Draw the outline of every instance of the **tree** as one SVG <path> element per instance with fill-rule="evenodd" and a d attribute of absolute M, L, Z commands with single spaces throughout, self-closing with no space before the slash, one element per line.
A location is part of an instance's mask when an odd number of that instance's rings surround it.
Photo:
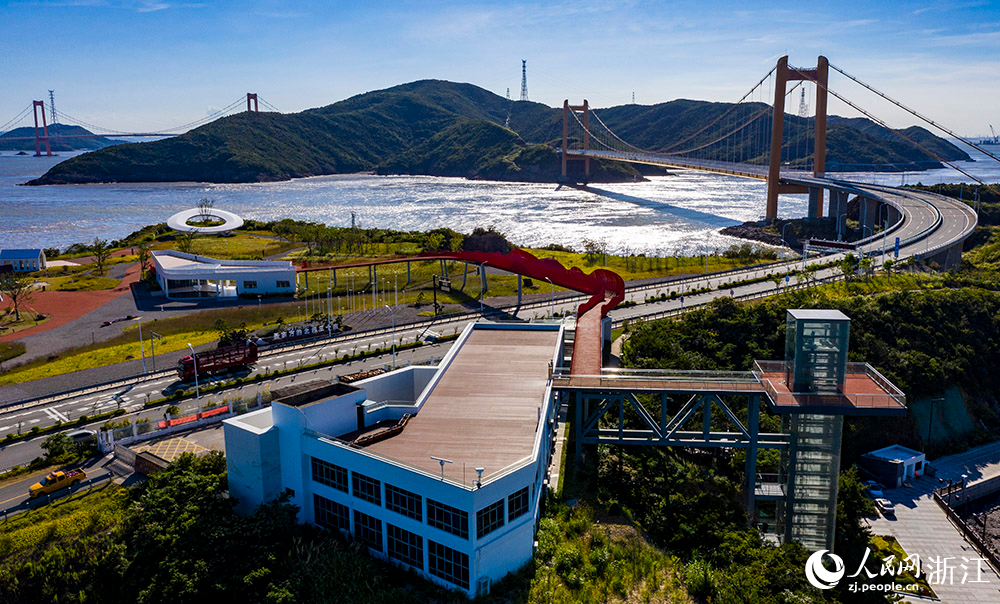
<path fill-rule="evenodd" d="M 883 268 L 887 274 L 891 276 L 893 267 L 895 263 L 892 259 L 886 259 L 883 263 Z"/>
<path fill-rule="evenodd" d="M 148 271 L 148 264 L 151 257 L 151 244 L 147 241 L 143 241 L 136 246 L 138 250 L 138 260 L 140 264 L 141 276 L 144 277 Z"/>
<path fill-rule="evenodd" d="M 774 283 L 776 287 L 776 291 L 780 289 L 781 284 L 783 276 L 779 274 L 773 274 L 768 278 Z"/>
<path fill-rule="evenodd" d="M 247 341 L 249 335 L 249 331 L 246 327 L 246 323 L 241 323 L 237 328 L 232 328 L 221 318 L 216 321 L 214 326 L 219 335 L 219 348 L 241 344 Z"/>
<path fill-rule="evenodd" d="M 176 240 L 178 250 L 184 253 L 191 253 L 194 235 L 188 232 L 184 232 L 179 234 Z"/>
<path fill-rule="evenodd" d="M 110 258 L 112 250 L 107 241 L 96 237 L 89 248 L 94 258 L 94 262 L 96 266 L 97 273 L 103 275 L 105 271 L 105 263 Z"/>
<path fill-rule="evenodd" d="M 211 215 L 211 211 L 215 202 L 215 198 L 202 198 L 197 205 L 201 222 L 208 222 Z"/>
<path fill-rule="evenodd" d="M 840 262 L 839 266 L 846 280 L 849 281 L 851 277 L 857 269 L 859 262 L 857 257 L 852 253 L 848 253 Z"/>
<path fill-rule="evenodd" d="M 68 453 L 72 450 L 73 442 L 65 432 L 60 432 L 51 435 L 44 440 L 41 446 L 45 453 L 47 459 L 52 459 L 57 458 Z"/>
<path fill-rule="evenodd" d="M 867 257 L 861 259 L 859 263 L 859 267 L 866 276 L 866 277 L 870 277 L 871 271 L 873 266 L 873 262 L 871 258 Z"/>
<path fill-rule="evenodd" d="M 0 274 L 0 294 L 4 297 L 9 298 L 15 314 L 15 320 L 20 321 L 20 316 L 19 311 L 21 307 L 29 302 L 34 292 L 33 281 L 26 273 L 9 272 L 9 273 Z"/>

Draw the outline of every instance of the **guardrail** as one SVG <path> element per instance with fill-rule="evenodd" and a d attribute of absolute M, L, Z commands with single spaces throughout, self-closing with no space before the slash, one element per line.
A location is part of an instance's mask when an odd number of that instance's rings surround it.
<path fill-rule="evenodd" d="M 997 574 L 1000 574 L 1000 554 L 960 517 L 945 499 L 956 490 L 963 490 L 961 482 L 932 491 L 932 496 L 945 513 L 948 518 L 959 530 L 963 535 L 973 546 L 979 554 L 983 556 Z"/>

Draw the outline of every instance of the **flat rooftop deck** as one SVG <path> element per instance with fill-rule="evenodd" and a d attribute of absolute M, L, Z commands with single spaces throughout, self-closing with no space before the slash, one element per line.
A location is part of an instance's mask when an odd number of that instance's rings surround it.
<path fill-rule="evenodd" d="M 444 458 L 454 462 L 445 466 L 446 476 L 461 478 L 464 468 L 467 482 L 476 479 L 475 467 L 485 468 L 484 477 L 491 475 L 532 455 L 539 413 L 548 381 L 548 363 L 554 356 L 560 332 L 555 330 L 475 329 L 470 334 L 417 415 L 411 419 L 400 434 L 364 447 L 369 451 L 392 458 L 436 474 L 441 472 L 440 464 L 430 456 Z"/>
<path fill-rule="evenodd" d="M 759 377 L 771 401 L 771 405 L 778 413 L 789 412 L 807 412 L 820 409 L 828 413 L 843 409 L 845 414 L 901 415 L 906 413 L 905 397 L 889 391 L 890 383 L 883 387 L 874 377 L 864 373 L 847 373 L 843 391 L 832 394 L 794 393 L 789 390 L 784 372 L 768 372 L 760 373 Z"/>

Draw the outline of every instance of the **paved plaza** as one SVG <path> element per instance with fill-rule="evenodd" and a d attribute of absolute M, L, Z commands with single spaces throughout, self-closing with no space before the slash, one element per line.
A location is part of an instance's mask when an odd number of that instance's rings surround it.
<path fill-rule="evenodd" d="M 941 601 L 950 604 L 983 604 L 1000 602 L 1000 576 L 985 562 L 976 562 L 980 555 L 949 520 L 944 512 L 931 496 L 931 492 L 949 480 L 960 481 L 964 473 L 970 483 L 1000 475 L 1000 441 L 957 454 L 931 461 L 930 465 L 938 470 L 935 478 L 922 477 L 909 481 L 910 487 L 887 490 L 884 495 L 896 505 L 896 516 L 894 520 L 880 517 L 872 522 L 872 530 L 877 534 L 894 536 L 909 555 L 918 554 L 926 573 L 939 568 L 940 560 L 950 558 L 948 565 L 954 567 L 950 580 L 932 583 L 932 587 Z M 922 598 L 906 598 L 908 602 L 927 602 Z M 977 565 L 982 569 L 982 575 L 977 577 Z"/>

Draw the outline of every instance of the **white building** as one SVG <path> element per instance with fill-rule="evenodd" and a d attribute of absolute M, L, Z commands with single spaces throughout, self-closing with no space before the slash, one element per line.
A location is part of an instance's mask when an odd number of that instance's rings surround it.
<path fill-rule="evenodd" d="M 878 481 L 889 488 L 899 488 L 905 482 L 913 478 L 923 475 L 926 470 L 926 458 L 925 454 L 900 445 L 893 445 L 862 455 L 859 459 L 859 464 L 864 468 L 877 477 Z"/>
<path fill-rule="evenodd" d="M 170 250 L 157 250 L 152 252 L 156 279 L 168 299 L 200 297 L 227 298 L 241 295 L 294 294 L 296 283 L 296 270 L 290 261 L 255 261 L 221 260 Z"/>
<path fill-rule="evenodd" d="M 46 269 L 46 257 L 42 249 L 5 249 L 0 251 L 0 265 L 8 265 L 12 266 L 15 272 L 31 272 Z"/>
<path fill-rule="evenodd" d="M 556 409 L 551 388 L 550 367 L 561 363 L 563 335 L 562 325 L 503 325 L 479 323 L 469 325 L 438 367 L 409 367 L 350 385 L 313 382 L 275 392 L 271 408 L 226 420 L 224 428 L 230 493 L 238 500 L 238 509 L 246 512 L 288 490 L 302 520 L 345 532 L 377 555 L 415 570 L 440 583 L 474 596 L 489 590 L 490 584 L 531 560 L 543 486 L 551 454 Z"/>

